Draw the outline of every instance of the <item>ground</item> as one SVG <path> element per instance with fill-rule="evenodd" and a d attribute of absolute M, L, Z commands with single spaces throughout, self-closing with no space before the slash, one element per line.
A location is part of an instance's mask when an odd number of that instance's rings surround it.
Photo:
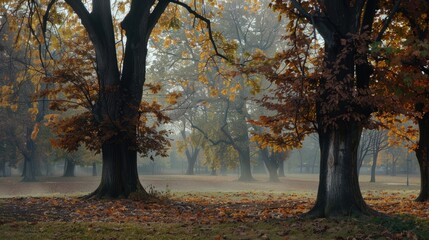
<path fill-rule="evenodd" d="M 419 191 L 418 178 L 410 178 L 411 186 L 405 186 L 406 177 L 379 177 L 377 183 L 371 183 L 364 175 L 361 180 L 361 186 L 366 202 L 375 209 L 390 216 L 336 219 L 305 219 L 301 214 L 309 210 L 314 201 L 317 187 L 317 175 L 290 175 L 277 183 L 268 183 L 265 176 L 256 176 L 258 181 L 247 183 L 235 181 L 236 176 L 143 176 L 141 180 L 150 192 L 159 197 L 160 201 L 149 203 L 143 203 L 137 199 L 123 200 L 84 200 L 78 197 L 96 188 L 99 179 L 95 177 L 73 178 L 42 178 L 36 183 L 21 183 L 18 178 L 0 178 L 0 239 L 234 239 L 419 239 L 429 239 L 429 203 L 417 203 L 413 201 Z"/>

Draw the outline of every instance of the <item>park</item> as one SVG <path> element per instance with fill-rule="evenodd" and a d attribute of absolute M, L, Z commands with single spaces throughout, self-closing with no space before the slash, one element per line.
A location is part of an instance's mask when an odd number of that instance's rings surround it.
<path fill-rule="evenodd" d="M 370 218 L 307 219 L 300 217 L 310 209 L 314 201 L 317 188 L 317 174 L 291 174 L 276 183 L 268 182 L 266 176 L 257 174 L 255 182 L 238 182 L 236 176 L 216 176 L 148 175 L 142 176 L 142 182 L 147 183 L 152 194 L 162 200 L 146 203 L 136 200 L 84 200 L 80 198 L 98 186 L 99 178 L 87 176 L 72 178 L 55 177 L 43 178 L 29 186 L 20 182 L 18 178 L 0 179 L 0 193 L 4 198 L 0 199 L 0 209 L 2 213 L 1 236 L 6 239 L 134 239 L 334 239 L 425 239 L 428 235 L 428 204 L 420 204 L 413 201 L 419 189 L 419 179 L 415 177 L 410 178 L 410 186 L 405 185 L 404 176 L 380 176 L 378 183 L 369 183 L 369 176 L 363 176 L 361 183 L 365 200 L 375 209 L 391 217 L 382 216 Z"/>
<path fill-rule="evenodd" d="M 423 0 L 120 0 L 0 0 L 0 185 L 0 239 L 429 239 L 429 1 Z"/>

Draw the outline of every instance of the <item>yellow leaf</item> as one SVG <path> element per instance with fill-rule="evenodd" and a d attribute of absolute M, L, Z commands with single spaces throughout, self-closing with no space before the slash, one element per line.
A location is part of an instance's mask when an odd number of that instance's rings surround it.
<path fill-rule="evenodd" d="M 33 130 L 31 134 L 31 139 L 34 140 L 36 139 L 39 131 L 39 128 L 40 124 L 38 123 L 37 122 L 34 126 Z"/>

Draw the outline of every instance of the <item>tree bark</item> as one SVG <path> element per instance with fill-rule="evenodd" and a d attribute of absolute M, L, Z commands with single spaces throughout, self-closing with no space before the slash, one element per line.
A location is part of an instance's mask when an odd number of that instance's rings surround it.
<path fill-rule="evenodd" d="M 339 124 L 336 129 L 330 129 L 319 132 L 321 159 L 319 184 L 318 193 L 315 206 L 308 214 L 315 217 L 350 216 L 354 215 L 369 214 L 373 211 L 367 206 L 362 197 L 359 185 L 357 171 L 357 149 L 362 129 L 357 123 L 348 122 Z"/>
<path fill-rule="evenodd" d="M 115 198 L 128 197 L 133 193 L 139 194 L 140 198 L 148 198 L 149 196 L 139 181 L 137 169 L 137 152 L 134 150 L 130 150 L 128 145 L 126 142 L 115 141 L 104 143 L 102 147 L 103 161 L 101 182 L 97 190 L 90 196 L 95 196 L 99 198 Z"/>
<path fill-rule="evenodd" d="M 418 146 L 416 150 L 416 156 L 419 164 L 421 180 L 421 184 L 419 196 L 416 199 L 416 201 L 421 202 L 429 201 L 429 157 L 428 153 L 429 147 L 429 113 L 425 113 L 420 120 L 418 118 L 419 133 L 419 137 Z"/>
<path fill-rule="evenodd" d="M 64 170 L 63 177 L 75 177 L 75 163 L 73 159 L 66 158 L 64 164 Z"/>

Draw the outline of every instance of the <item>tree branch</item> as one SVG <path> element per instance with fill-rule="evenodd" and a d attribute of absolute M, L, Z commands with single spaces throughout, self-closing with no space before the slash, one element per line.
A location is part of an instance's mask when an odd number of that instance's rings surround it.
<path fill-rule="evenodd" d="M 212 44 L 216 54 L 218 56 L 221 58 L 225 59 L 226 61 L 231 62 L 231 60 L 229 59 L 224 55 L 219 52 L 217 46 L 213 37 L 213 34 L 211 26 L 211 21 L 194 10 L 188 5 L 182 2 L 175 0 L 168 0 L 169 2 L 174 3 L 185 8 L 186 10 L 197 18 L 205 22 L 208 30 L 209 32 L 209 38 Z"/>
<path fill-rule="evenodd" d="M 80 19 L 83 25 L 87 31 L 91 39 L 94 43 L 98 43 L 98 36 L 96 33 L 96 29 L 95 29 L 91 15 L 86 8 L 81 0 L 65 0 L 65 1 L 73 10 L 78 16 Z"/>
<path fill-rule="evenodd" d="M 309 21 L 312 21 L 313 16 L 306 11 L 302 5 L 297 1 L 295 0 L 291 0 L 291 2 L 294 8 L 303 16 Z"/>
<path fill-rule="evenodd" d="M 393 17 L 396 12 L 398 12 L 401 1 L 402 0 L 396 0 L 393 8 L 389 15 L 385 18 L 382 29 L 380 31 L 377 36 L 377 37 L 375 41 L 380 41 L 391 22 Z"/>
<path fill-rule="evenodd" d="M 207 140 L 213 145 L 218 145 L 222 143 L 229 145 L 231 144 L 231 143 L 222 139 L 220 140 L 215 141 L 209 137 L 207 133 L 199 127 L 195 125 L 194 125 L 192 121 L 186 117 L 185 117 L 190 123 L 192 128 L 193 128 L 199 131 L 204 137 Z"/>
<path fill-rule="evenodd" d="M 149 17 L 149 21 L 147 31 L 147 38 L 145 39 L 149 39 L 149 37 L 153 29 L 161 16 L 164 12 L 170 2 L 171 1 L 165 0 L 160 0 L 152 12 Z"/>

